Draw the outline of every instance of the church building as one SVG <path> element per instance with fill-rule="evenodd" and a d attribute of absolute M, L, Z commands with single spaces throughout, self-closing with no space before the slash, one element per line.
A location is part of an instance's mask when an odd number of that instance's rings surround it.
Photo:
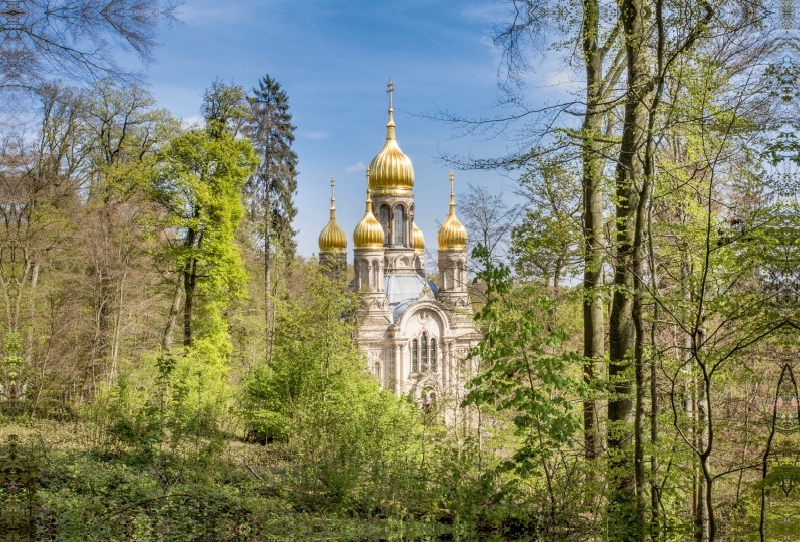
<path fill-rule="evenodd" d="M 450 173 L 450 192 L 449 213 L 438 231 L 438 285 L 425 273 L 425 244 L 423 234 L 414 222 L 415 211 L 413 190 L 415 178 L 412 162 L 401 150 L 396 139 L 392 103 L 393 85 L 390 78 L 388 119 L 385 145 L 371 162 L 367 171 L 365 214 L 353 231 L 355 277 L 350 286 L 365 293 L 364 303 L 357 315 L 358 328 L 356 340 L 365 352 L 369 368 L 384 386 L 411 397 L 423 404 L 429 403 L 460 386 L 464 362 L 470 350 L 480 338 L 475 329 L 472 318 L 472 308 L 467 288 L 467 231 L 457 218 L 454 197 L 454 174 Z M 332 179 L 330 220 L 319 236 L 320 261 L 334 269 L 346 269 L 347 236 L 336 220 Z"/>

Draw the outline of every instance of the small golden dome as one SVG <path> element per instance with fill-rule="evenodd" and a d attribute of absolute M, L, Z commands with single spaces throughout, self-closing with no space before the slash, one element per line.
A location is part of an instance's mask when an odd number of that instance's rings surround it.
<path fill-rule="evenodd" d="M 393 120 L 392 93 L 395 87 L 390 79 L 388 87 L 389 103 L 386 141 L 383 148 L 373 159 L 369 167 L 371 173 L 369 185 L 374 195 L 379 196 L 411 196 L 414 183 L 414 172 L 411 160 L 400 150 L 395 137 L 395 124 Z"/>
<path fill-rule="evenodd" d="M 346 250 L 347 246 L 347 240 L 345 232 L 342 227 L 338 224 L 335 214 L 334 178 L 332 176 L 331 183 L 331 197 L 330 218 L 328 223 L 320 234 L 318 242 L 320 251 L 325 253 L 342 252 Z"/>
<path fill-rule="evenodd" d="M 414 221 L 412 231 L 412 240 L 414 249 L 416 253 L 424 253 L 425 244 L 424 237 L 421 231 Z"/>
<path fill-rule="evenodd" d="M 367 170 L 368 183 L 365 215 L 355 228 L 353 236 L 354 238 L 354 248 L 357 250 L 383 250 L 384 232 L 381 225 L 373 214 L 369 183 L 370 169 Z"/>
<path fill-rule="evenodd" d="M 439 250 L 457 250 L 461 251 L 466 250 L 467 240 L 467 233 L 465 228 L 456 216 L 453 185 L 454 181 L 454 175 L 451 170 L 450 177 L 451 188 L 450 201 L 450 210 L 449 215 L 440 228 L 438 235 L 438 240 Z"/>

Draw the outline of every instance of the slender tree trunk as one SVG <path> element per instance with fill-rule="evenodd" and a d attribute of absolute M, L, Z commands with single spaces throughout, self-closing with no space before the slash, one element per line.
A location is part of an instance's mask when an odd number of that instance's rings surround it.
<path fill-rule="evenodd" d="M 264 264 L 265 280 L 264 287 L 265 333 L 269 333 L 269 347 L 265 349 L 265 361 L 269 362 L 271 355 L 271 347 L 272 341 L 271 334 L 271 311 L 270 296 L 271 274 L 270 246 L 271 240 L 271 206 L 270 187 L 269 178 L 265 179 L 264 192 Z"/>
<path fill-rule="evenodd" d="M 710 473 L 709 460 L 711 448 L 710 417 L 709 390 L 710 386 L 706 373 L 699 389 L 700 393 L 698 402 L 699 436 L 700 463 L 701 471 L 697 522 L 700 529 L 700 539 L 704 542 L 713 542 L 715 538 L 715 524 L 713 516 L 712 489 L 713 480 Z"/>
<path fill-rule="evenodd" d="M 192 257 L 184 268 L 183 277 L 184 301 L 183 328 L 184 326 L 184 346 L 188 347 L 192 345 L 192 318 L 193 302 L 196 283 L 196 260 Z"/>
<path fill-rule="evenodd" d="M 650 440 L 652 451 L 650 463 L 651 473 L 651 514 L 650 531 L 652 540 L 657 540 L 660 536 L 659 504 L 660 505 L 658 446 L 659 436 L 659 405 L 657 389 L 657 355 L 655 351 L 651 355 L 650 365 L 650 393 L 651 405 Z M 648 208 L 648 241 L 651 288 L 653 296 L 658 297 L 659 291 L 652 234 L 652 203 Z M 651 326 L 651 335 L 650 342 L 654 349 L 657 344 L 657 330 L 660 314 L 660 305 L 656 300 L 653 310 L 653 322 Z"/>
<path fill-rule="evenodd" d="M 125 288 L 127 276 L 127 271 L 123 271 L 120 281 L 119 288 L 119 293 L 115 309 L 114 320 L 114 328 L 112 336 L 112 341 L 110 355 L 110 361 L 109 384 L 116 378 L 118 369 L 117 365 L 118 363 L 119 346 L 121 337 L 122 315 L 122 309 L 124 301 Z"/>
<path fill-rule="evenodd" d="M 602 192 L 604 159 L 599 149 L 603 117 L 600 107 L 602 96 L 602 75 L 605 52 L 598 46 L 599 2 L 595 0 L 584 0 L 584 12 L 583 45 L 586 67 L 587 106 L 582 128 L 582 158 L 584 262 L 584 285 L 585 295 L 583 305 L 584 329 L 584 380 L 588 386 L 593 386 L 598 376 L 598 365 L 603 361 L 605 353 L 604 306 L 602 294 L 603 278 L 603 211 Z M 587 399 L 583 402 L 585 458 L 591 462 L 597 457 L 599 449 L 597 434 L 596 403 L 594 399 Z"/>
<path fill-rule="evenodd" d="M 637 538 L 642 542 L 645 540 L 646 511 L 645 494 L 644 442 L 645 438 L 644 417 L 645 394 L 647 389 L 645 380 L 644 351 L 643 285 L 641 279 L 641 267 L 638 255 L 633 259 L 637 260 L 633 312 L 635 332 L 634 363 L 635 373 L 635 406 L 634 429 L 634 469 L 639 530 Z M 641 250 L 636 250 L 639 255 Z"/>
<path fill-rule="evenodd" d="M 634 434 L 634 468 L 639 528 L 638 539 L 644 542 L 646 519 L 644 445 L 644 426 L 646 385 L 644 361 L 645 331 L 643 308 L 644 284 L 643 278 L 644 272 L 645 241 L 646 235 L 650 230 L 646 212 L 648 208 L 653 176 L 652 165 L 652 126 L 654 112 L 651 112 L 645 154 L 645 166 L 641 180 L 642 184 L 641 191 L 638 195 L 638 202 L 635 219 L 635 229 L 633 251 L 634 294 L 632 313 L 635 332 L 634 358 L 635 370 L 635 411 Z M 650 269 L 651 275 L 655 271 Z"/>
<path fill-rule="evenodd" d="M 176 283 L 175 291 L 171 305 L 169 315 L 163 337 L 162 344 L 163 351 L 169 352 L 171 348 L 173 340 L 175 327 L 177 322 L 177 318 L 180 311 L 180 306 L 182 297 L 183 289 L 181 282 Z"/>
<path fill-rule="evenodd" d="M 640 168 L 640 153 L 647 114 L 644 98 L 650 84 L 649 63 L 645 32 L 645 0 L 624 0 L 620 6 L 620 15 L 625 33 L 625 46 L 627 58 L 627 81 L 623 130 L 616 174 L 616 239 L 613 307 L 609 324 L 609 378 L 612 391 L 608 406 L 608 443 L 610 455 L 612 502 L 617 512 L 617 539 L 635 539 L 642 527 L 630 524 L 639 519 L 635 511 L 638 507 L 632 446 L 634 439 L 631 429 L 633 409 L 631 363 L 634 352 L 636 334 L 633 310 L 637 261 L 635 241 L 637 229 L 644 225 L 637 220 L 639 200 L 636 182 Z"/>

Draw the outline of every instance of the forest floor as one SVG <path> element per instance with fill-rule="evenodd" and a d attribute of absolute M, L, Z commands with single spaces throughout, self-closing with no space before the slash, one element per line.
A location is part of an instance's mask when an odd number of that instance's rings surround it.
<path fill-rule="evenodd" d="M 199 469 L 189 460 L 167 459 L 167 454 L 143 460 L 140 454 L 118 448 L 111 450 L 98 445 L 98 436 L 89 424 L 37 419 L 3 419 L 0 429 L 0 540 L 55 540 L 64 541 L 149 540 L 294 541 L 339 541 L 464 540 L 472 538 L 456 526 L 418 518 L 384 518 L 302 509 L 290 486 L 292 465 L 286 463 L 266 446 L 227 439 L 210 467 Z"/>

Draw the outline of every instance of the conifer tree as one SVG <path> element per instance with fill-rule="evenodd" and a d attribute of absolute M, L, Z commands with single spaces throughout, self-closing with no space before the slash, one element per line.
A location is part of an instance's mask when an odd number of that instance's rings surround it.
<path fill-rule="evenodd" d="M 276 80 L 267 75 L 261 79 L 248 98 L 251 110 L 251 118 L 247 131 L 261 163 L 255 174 L 250 179 L 247 186 L 250 199 L 249 209 L 252 221 L 260 227 L 264 244 L 265 298 L 269 295 L 271 275 L 270 250 L 274 245 L 288 261 L 294 257 L 296 246 L 294 239 L 295 232 L 291 224 L 297 212 L 293 199 L 297 188 L 297 155 L 292 148 L 295 126 L 291 124 L 292 116 L 289 112 L 288 96 Z"/>

